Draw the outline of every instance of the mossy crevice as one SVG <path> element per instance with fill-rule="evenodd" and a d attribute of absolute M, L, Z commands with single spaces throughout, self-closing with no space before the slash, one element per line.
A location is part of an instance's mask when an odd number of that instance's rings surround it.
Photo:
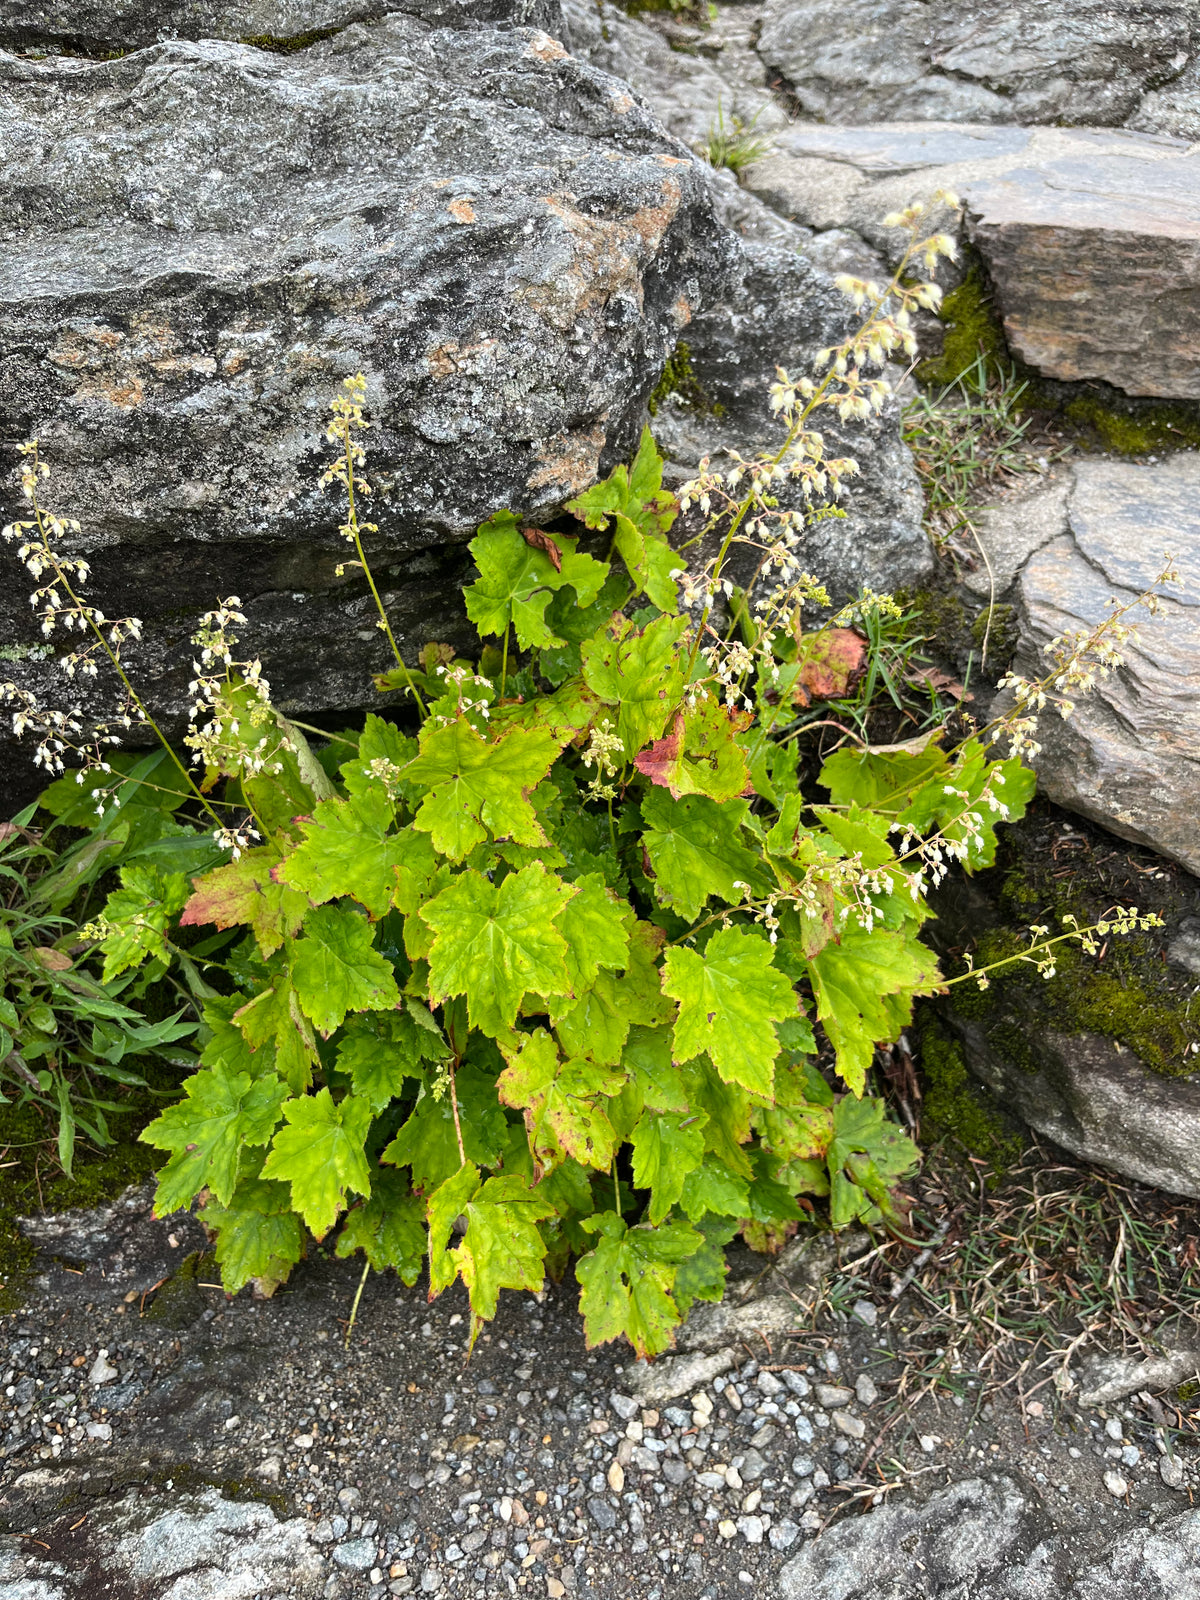
<path fill-rule="evenodd" d="M 250 46 L 274 54 L 287 55 L 299 52 L 319 42 L 334 37 L 344 30 L 344 26 L 334 26 L 291 36 L 259 35 L 243 36 L 237 42 L 243 45 Z"/>
<path fill-rule="evenodd" d="M 968 249 L 966 274 L 961 284 L 945 296 L 939 313 L 944 329 L 942 353 L 919 364 L 914 375 L 921 384 L 937 390 L 951 386 L 983 357 L 987 370 L 1002 368 L 1012 373 L 1014 384 L 1025 386 L 1018 409 L 1055 416 L 1078 431 L 1083 444 L 1114 454 L 1135 456 L 1200 447 L 1200 402 L 1163 400 L 1129 395 L 1104 382 L 1071 383 L 1045 378 L 1010 350 L 992 284 L 979 254 Z"/>
<path fill-rule="evenodd" d="M 690 348 L 686 341 L 680 341 L 666 361 L 661 375 L 647 402 L 649 413 L 653 418 L 667 398 L 673 398 L 689 409 L 718 417 L 723 415 L 724 407 L 709 396 L 694 369 Z"/>
<path fill-rule="evenodd" d="M 991 973 L 984 991 L 971 982 L 956 984 L 944 1006 L 947 1015 L 976 1025 L 998 1057 L 1031 1074 L 1053 1063 L 1049 1035 L 1093 1034 L 1114 1040 L 1157 1075 L 1192 1079 L 1200 1070 L 1200 998 L 1191 975 L 1167 966 L 1163 952 L 1171 925 L 1196 910 L 1197 893 L 1191 876 L 1136 846 L 1125 845 L 1077 819 L 1066 820 L 1046 802 L 1037 802 L 1024 822 L 1002 831 L 998 867 L 974 880 L 967 907 L 949 912 L 944 935 L 958 952 L 969 947 L 976 970 L 1007 960 L 1011 963 Z M 1012 960 L 1029 950 L 1032 926 L 1046 926 L 1057 934 L 1073 916 L 1082 927 L 1093 924 L 1115 905 L 1132 903 L 1163 918 L 1165 930 L 1099 938 L 1102 951 L 1090 955 L 1074 942 L 1057 945 L 1053 975 L 1043 978 L 1032 961 Z M 964 971 L 961 955 L 949 951 L 946 966 L 951 973 Z"/>
<path fill-rule="evenodd" d="M 987 1162 L 997 1177 L 1018 1159 L 1024 1147 L 1022 1138 L 1011 1129 L 985 1089 L 969 1073 L 962 1045 L 953 1037 L 932 1006 L 923 1006 L 918 1010 L 916 1028 L 919 1068 L 922 1088 L 921 1115 L 922 1142 L 951 1137 L 969 1154 Z"/>

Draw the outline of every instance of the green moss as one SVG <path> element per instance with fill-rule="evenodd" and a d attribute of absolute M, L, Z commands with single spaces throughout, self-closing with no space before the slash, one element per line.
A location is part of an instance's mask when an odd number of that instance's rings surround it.
<path fill-rule="evenodd" d="M 1110 391 L 1102 394 L 1086 393 L 1068 401 L 1063 414 L 1077 426 L 1092 430 L 1105 450 L 1118 454 L 1136 455 L 1200 447 L 1200 406 L 1178 403 L 1163 403 L 1128 400 Z"/>
<path fill-rule="evenodd" d="M 272 53 L 286 55 L 301 51 L 320 41 L 333 37 L 344 30 L 340 27 L 330 27 L 288 37 L 268 35 L 245 36 L 239 39 L 239 43 Z"/>
<path fill-rule="evenodd" d="M 944 388 L 955 382 L 983 356 L 989 369 L 996 364 L 1012 365 L 999 314 L 994 304 L 984 269 L 978 260 L 973 260 L 961 285 L 944 297 L 940 314 L 945 328 L 942 353 L 921 363 L 915 371 L 918 382 L 936 388 Z"/>
<path fill-rule="evenodd" d="M 1004 1121 L 993 1105 L 986 1091 L 971 1078 L 961 1045 L 953 1039 L 931 1007 L 923 1007 L 918 1016 L 917 1032 L 922 1089 L 921 1120 L 923 1137 L 954 1137 L 970 1154 L 988 1162 L 997 1176 L 1018 1158 L 1022 1149 L 1022 1139 L 1007 1131 Z"/>
<path fill-rule="evenodd" d="M 981 652 L 987 638 L 988 669 L 995 672 L 1005 667 L 1010 663 L 1019 642 L 1019 627 L 1014 607 L 1010 605 L 995 605 L 982 610 L 971 625 L 970 634 L 972 642 L 977 650 Z"/>
<path fill-rule="evenodd" d="M 722 404 L 713 401 L 704 388 L 694 370 L 689 344 L 681 340 L 666 362 L 659 380 L 646 403 L 651 416 L 657 415 L 659 407 L 668 397 L 674 397 L 688 408 L 716 416 L 722 415 L 724 410 Z"/>
<path fill-rule="evenodd" d="M 146 1319 L 159 1322 L 173 1329 L 187 1328 L 196 1322 L 205 1309 L 206 1302 L 199 1289 L 199 1283 L 216 1281 L 217 1267 L 212 1252 L 192 1252 L 182 1261 L 173 1276 L 162 1285 L 145 1311 Z"/>

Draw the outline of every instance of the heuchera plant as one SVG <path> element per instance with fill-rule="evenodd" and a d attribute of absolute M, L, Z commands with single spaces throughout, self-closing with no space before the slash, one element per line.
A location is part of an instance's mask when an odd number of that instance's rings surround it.
<path fill-rule="evenodd" d="M 807 632 L 804 608 L 828 599 L 795 559 L 808 520 L 832 513 L 853 461 L 828 459 L 812 418 L 825 405 L 852 419 L 882 405 L 884 358 L 910 348 L 913 306 L 937 304 L 936 286 L 905 287 L 914 265 L 953 248 L 942 234 L 920 239 L 916 209 L 895 218 L 910 242 L 891 285 L 844 285 L 868 313 L 853 337 L 819 357 L 817 378 L 776 383 L 780 450 L 667 493 L 654 443 L 567 507 L 583 527 L 612 537 L 608 560 L 502 512 L 478 530 L 466 607 L 482 645 L 470 658 L 434 643 L 410 670 L 394 640 L 363 550 L 365 380 L 350 379 L 333 407 L 331 482 L 347 496 L 343 533 L 372 589 L 397 666 L 377 682 L 410 695 L 414 733 L 377 715 L 315 756 L 302 731 L 273 710 L 259 663 L 235 660 L 236 599 L 207 615 L 197 636 L 194 805 L 207 807 L 232 858 L 196 877 L 144 859 L 92 927 L 108 981 L 145 962 L 178 963 L 203 1005 L 203 1050 L 182 1094 L 141 1136 L 169 1156 L 157 1183 L 160 1216 L 199 1203 L 228 1292 L 284 1282 L 311 1236 L 414 1283 L 427 1262 L 431 1297 L 462 1278 L 477 1334 L 504 1288 L 538 1290 L 574 1258 L 589 1342 L 626 1337 L 643 1356 L 664 1351 L 692 1301 L 722 1296 L 725 1244 L 739 1228 L 758 1247 L 774 1245 L 824 1196 L 832 1224 L 903 1222 L 896 1186 L 918 1155 L 865 1087 L 876 1042 L 894 1040 L 941 977 L 920 935 L 928 888 L 955 858 L 970 870 L 993 862 L 996 820 L 1020 814 L 1034 784 L 1019 758 L 994 759 L 986 729 L 947 750 L 937 736 L 880 750 L 844 745 L 822 765 L 818 792 L 800 793 L 795 728 L 818 670 L 834 671 L 851 611 Z M 682 506 L 697 505 L 720 551 L 689 574 L 667 537 Z M 25 551 L 57 573 L 36 496 Z M 724 569 L 735 541 L 754 551 L 750 581 L 735 593 Z M 95 769 L 86 780 L 104 820 L 122 798 Z M 127 714 L 145 714 L 106 635 L 92 625 L 130 695 Z M 805 509 L 786 510 L 773 492 L 784 478 L 800 485 Z M 188 952 L 172 937 L 175 925 L 211 930 Z M 58 611 L 80 606 L 68 562 Z M 74 784 L 66 778 L 49 792 L 60 815 Z M 733 621 L 716 632 L 713 609 L 725 599 Z M 166 812 L 184 797 L 172 776 Z"/>

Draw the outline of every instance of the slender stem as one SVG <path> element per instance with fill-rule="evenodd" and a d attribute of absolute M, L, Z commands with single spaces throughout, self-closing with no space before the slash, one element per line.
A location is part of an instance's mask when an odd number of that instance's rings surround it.
<path fill-rule="evenodd" d="M 467 1158 L 462 1133 L 456 1091 L 456 1063 L 452 1063 L 449 1070 L 449 1091 L 457 1143 L 462 1165 L 466 1166 Z"/>
<path fill-rule="evenodd" d="M 356 742 L 345 737 L 302 722 L 290 716 L 286 719 L 290 724 L 304 732 L 313 734 L 330 741 L 342 743 L 353 749 L 357 748 Z"/>
<path fill-rule="evenodd" d="M 505 698 L 508 664 L 510 626 L 506 623 L 503 639 L 502 656 L 502 669 L 500 693 L 500 700 Z"/>
<path fill-rule="evenodd" d="M 617 1164 L 616 1155 L 614 1154 L 612 1166 L 612 1173 L 614 1185 L 615 1207 L 617 1217 L 621 1219 L 622 1211 L 621 1207 L 620 1186 Z"/>
<path fill-rule="evenodd" d="M 365 1264 L 352 1304 L 350 1316 L 345 1335 L 344 1348 L 348 1350 L 352 1332 L 356 1322 L 358 1310 L 365 1285 L 370 1269 L 369 1258 Z"/>
<path fill-rule="evenodd" d="M 92 617 L 91 610 L 74 590 L 64 571 L 55 559 L 42 522 L 42 511 L 35 494 L 31 501 L 44 548 L 49 554 L 58 580 L 77 609 L 78 614 L 84 617 L 125 689 L 131 703 L 137 707 L 143 721 L 154 733 L 162 747 L 182 776 L 192 794 L 220 827 L 225 826 L 208 799 L 198 787 L 188 769 L 177 754 L 135 690 L 117 655 L 110 646 L 101 629 Z"/>
<path fill-rule="evenodd" d="M 349 418 L 342 418 L 342 430 L 345 449 L 346 483 L 348 499 L 348 527 L 351 533 L 360 566 L 366 578 L 379 614 L 381 628 L 386 636 L 396 662 L 404 673 L 409 690 L 416 700 L 423 716 L 426 710 L 424 702 L 408 668 L 401 655 L 364 549 L 358 524 L 352 439 Z"/>

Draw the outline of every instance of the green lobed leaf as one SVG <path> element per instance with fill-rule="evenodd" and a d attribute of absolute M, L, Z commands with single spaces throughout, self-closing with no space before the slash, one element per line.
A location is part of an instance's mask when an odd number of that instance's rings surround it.
<path fill-rule="evenodd" d="M 436 850 L 458 862 L 491 834 L 533 847 L 548 843 L 528 796 L 549 771 L 561 747 L 560 739 L 545 727 L 513 728 L 492 743 L 486 742 L 466 720 L 459 720 L 439 728 L 427 723 L 420 736 L 420 755 L 408 766 L 408 779 L 427 790 L 412 825 L 429 833 Z"/>
<path fill-rule="evenodd" d="M 140 1141 L 172 1154 L 159 1175 L 154 1214 L 163 1216 L 187 1206 L 203 1188 L 208 1187 L 222 1204 L 229 1204 L 238 1182 L 242 1149 L 269 1144 L 288 1093 L 286 1085 L 273 1077 L 252 1078 L 245 1072 L 231 1072 L 226 1065 L 207 1067 L 183 1081 L 183 1099 L 168 1107 L 139 1134 Z"/>
<path fill-rule="evenodd" d="M 565 940 L 552 924 L 574 893 L 572 886 L 532 864 L 494 884 L 473 869 L 463 873 L 420 911 L 420 916 L 436 935 L 429 953 L 431 1001 L 436 1004 L 453 995 L 467 995 L 470 1024 L 497 1039 L 509 1032 L 526 993 L 549 996 L 569 993 Z"/>
<path fill-rule="evenodd" d="M 640 1226 L 629 1228 L 615 1212 L 608 1211 L 581 1220 L 580 1228 L 597 1237 L 594 1249 L 578 1261 L 576 1268 L 586 1339 L 590 1348 L 625 1335 L 640 1358 L 651 1358 L 669 1348 L 681 1315 L 670 1293 L 679 1263 L 698 1252 L 705 1239 L 687 1223 L 675 1222 L 658 1227 Z"/>
<path fill-rule="evenodd" d="M 190 894 L 187 875 L 181 872 L 165 873 L 157 867 L 129 866 L 121 869 L 119 875 L 121 887 L 109 894 L 103 911 L 104 922 L 108 929 L 99 946 L 104 954 L 102 980 L 106 985 L 123 972 L 153 958 L 169 962 L 166 935 L 172 921 L 184 907 Z"/>
<path fill-rule="evenodd" d="M 630 940 L 630 925 L 635 921 L 631 908 L 606 886 L 600 873 L 587 873 L 575 880 L 576 893 L 566 904 L 558 919 L 558 926 L 567 944 L 566 958 L 572 993 L 580 995 L 594 984 L 601 968 L 620 970 L 627 965 Z"/>
<path fill-rule="evenodd" d="M 633 1130 L 631 1139 L 633 1180 L 636 1187 L 650 1190 L 649 1220 L 656 1225 L 663 1220 L 682 1196 L 687 1176 L 701 1164 L 704 1156 L 703 1115 L 695 1112 L 686 1117 L 670 1113 L 645 1111 Z"/>
<path fill-rule="evenodd" d="M 312 1026 L 301 1010 L 300 1002 L 286 970 L 276 974 L 272 983 L 243 1005 L 234 1015 L 233 1019 L 253 1053 L 256 1062 L 261 1055 L 264 1059 L 263 1071 L 267 1064 L 282 1077 L 294 1094 L 305 1092 L 312 1080 L 312 1070 L 318 1059 Z"/>
<path fill-rule="evenodd" d="M 448 1086 L 440 1097 L 428 1083 L 422 1090 L 414 1109 L 380 1157 L 383 1162 L 411 1168 L 413 1186 L 426 1194 L 436 1188 L 461 1166 L 462 1160 Z M 468 1159 L 482 1166 L 496 1166 L 505 1145 L 506 1118 L 498 1102 L 494 1078 L 467 1061 L 455 1073 L 455 1090 L 464 1149 Z"/>
<path fill-rule="evenodd" d="M 381 784 L 359 794 L 320 802 L 311 818 L 301 822 L 302 843 L 275 869 L 276 880 L 306 894 L 316 905 L 349 895 L 365 906 L 373 920 L 383 916 L 395 901 L 401 872 L 407 864 L 414 836 L 407 830 L 398 834 L 389 832 L 396 819 L 396 807 Z"/>
<path fill-rule="evenodd" d="M 371 1197 L 348 1211 L 338 1236 L 335 1254 L 343 1259 L 362 1249 L 373 1271 L 394 1270 L 408 1287 L 415 1284 L 424 1265 L 426 1249 L 425 1206 L 412 1192 L 407 1181 L 397 1173 L 377 1172 L 372 1175 Z"/>
<path fill-rule="evenodd" d="M 636 922 L 631 931 L 624 975 L 600 970 L 592 986 L 577 1001 L 552 1001 L 551 1019 L 566 1053 L 588 1055 L 600 1065 L 616 1065 L 620 1060 L 631 1026 L 661 1024 L 670 1019 L 674 1008 L 662 993 L 657 958 L 664 936 L 662 930 L 643 922 Z"/>
<path fill-rule="evenodd" d="M 227 1295 L 234 1295 L 252 1281 L 260 1294 L 268 1299 L 304 1253 L 304 1237 L 299 1218 L 294 1214 L 286 1184 L 254 1179 L 242 1182 L 227 1207 L 210 1200 L 199 1213 L 200 1222 L 217 1238 L 215 1255 Z"/>
<path fill-rule="evenodd" d="M 545 610 L 555 592 L 570 584 L 581 606 L 592 603 L 608 576 L 608 566 L 576 551 L 576 540 L 556 534 L 552 542 L 559 556 L 558 566 L 543 547 L 524 538 L 517 518 L 503 510 L 480 527 L 469 548 L 481 576 L 464 591 L 467 614 L 482 636 L 502 636 L 511 623 L 521 649 L 548 648 L 566 642 L 552 633 L 545 620 Z"/>
<path fill-rule="evenodd" d="M 400 1005 L 400 997 L 391 965 L 372 946 L 372 931 L 365 919 L 350 908 L 327 905 L 313 910 L 305 920 L 302 937 L 293 945 L 291 955 L 291 979 L 302 1010 L 320 1033 L 327 1038 L 351 1011 L 381 1010 Z"/>
<path fill-rule="evenodd" d="M 360 1013 L 350 1017 L 338 1044 L 337 1067 L 350 1078 L 353 1094 L 370 1105 L 373 1113 L 377 1113 L 403 1092 L 407 1080 L 424 1081 L 423 1061 L 442 1059 L 450 1052 L 438 1032 L 431 1032 L 417 1022 L 409 1010 L 402 1012 Z"/>
<path fill-rule="evenodd" d="M 711 894 L 733 905 L 743 898 L 739 883 L 758 884 L 762 877 L 759 858 L 746 847 L 742 826 L 749 814 L 748 802 L 738 799 L 721 804 L 705 796 L 691 795 L 675 802 L 662 789 L 649 790 L 641 806 L 646 830 L 642 841 L 655 875 L 655 890 L 663 904 L 669 905 L 688 921 L 695 921 Z"/>
<path fill-rule="evenodd" d="M 795 1016 L 799 1004 L 787 978 L 772 963 L 770 945 L 763 938 L 735 927 L 718 930 L 701 954 L 678 945 L 666 952 L 663 980 L 664 992 L 681 1003 L 675 1030 L 675 1059 L 686 1062 L 706 1052 L 722 1078 L 768 1098 L 772 1095 L 775 1062 L 780 1048 L 774 1023 Z"/>
<path fill-rule="evenodd" d="M 889 1043 L 896 1037 L 916 995 L 932 993 L 940 983 L 935 956 L 910 933 L 877 928 L 869 933 L 852 923 L 843 931 L 840 942 L 828 944 L 809 963 L 817 1013 L 835 1050 L 838 1072 L 855 1095 L 861 1095 L 876 1043 Z M 899 1010 L 890 997 L 899 998 Z"/>
<path fill-rule="evenodd" d="M 346 1190 L 368 1197 L 372 1181 L 363 1148 L 372 1117 L 371 1106 L 350 1094 L 335 1104 L 327 1087 L 317 1093 L 289 1100 L 281 1107 L 287 1124 L 278 1131 L 262 1170 L 262 1177 L 290 1182 L 292 1206 L 317 1238 L 322 1239 L 346 1205 Z"/>
<path fill-rule="evenodd" d="M 681 1210 L 690 1221 L 698 1222 L 709 1213 L 727 1217 L 742 1218 L 750 1215 L 749 1191 L 745 1179 L 734 1174 L 720 1161 L 707 1154 L 701 1164 L 686 1174 L 681 1187 L 680 1200 Z"/>

